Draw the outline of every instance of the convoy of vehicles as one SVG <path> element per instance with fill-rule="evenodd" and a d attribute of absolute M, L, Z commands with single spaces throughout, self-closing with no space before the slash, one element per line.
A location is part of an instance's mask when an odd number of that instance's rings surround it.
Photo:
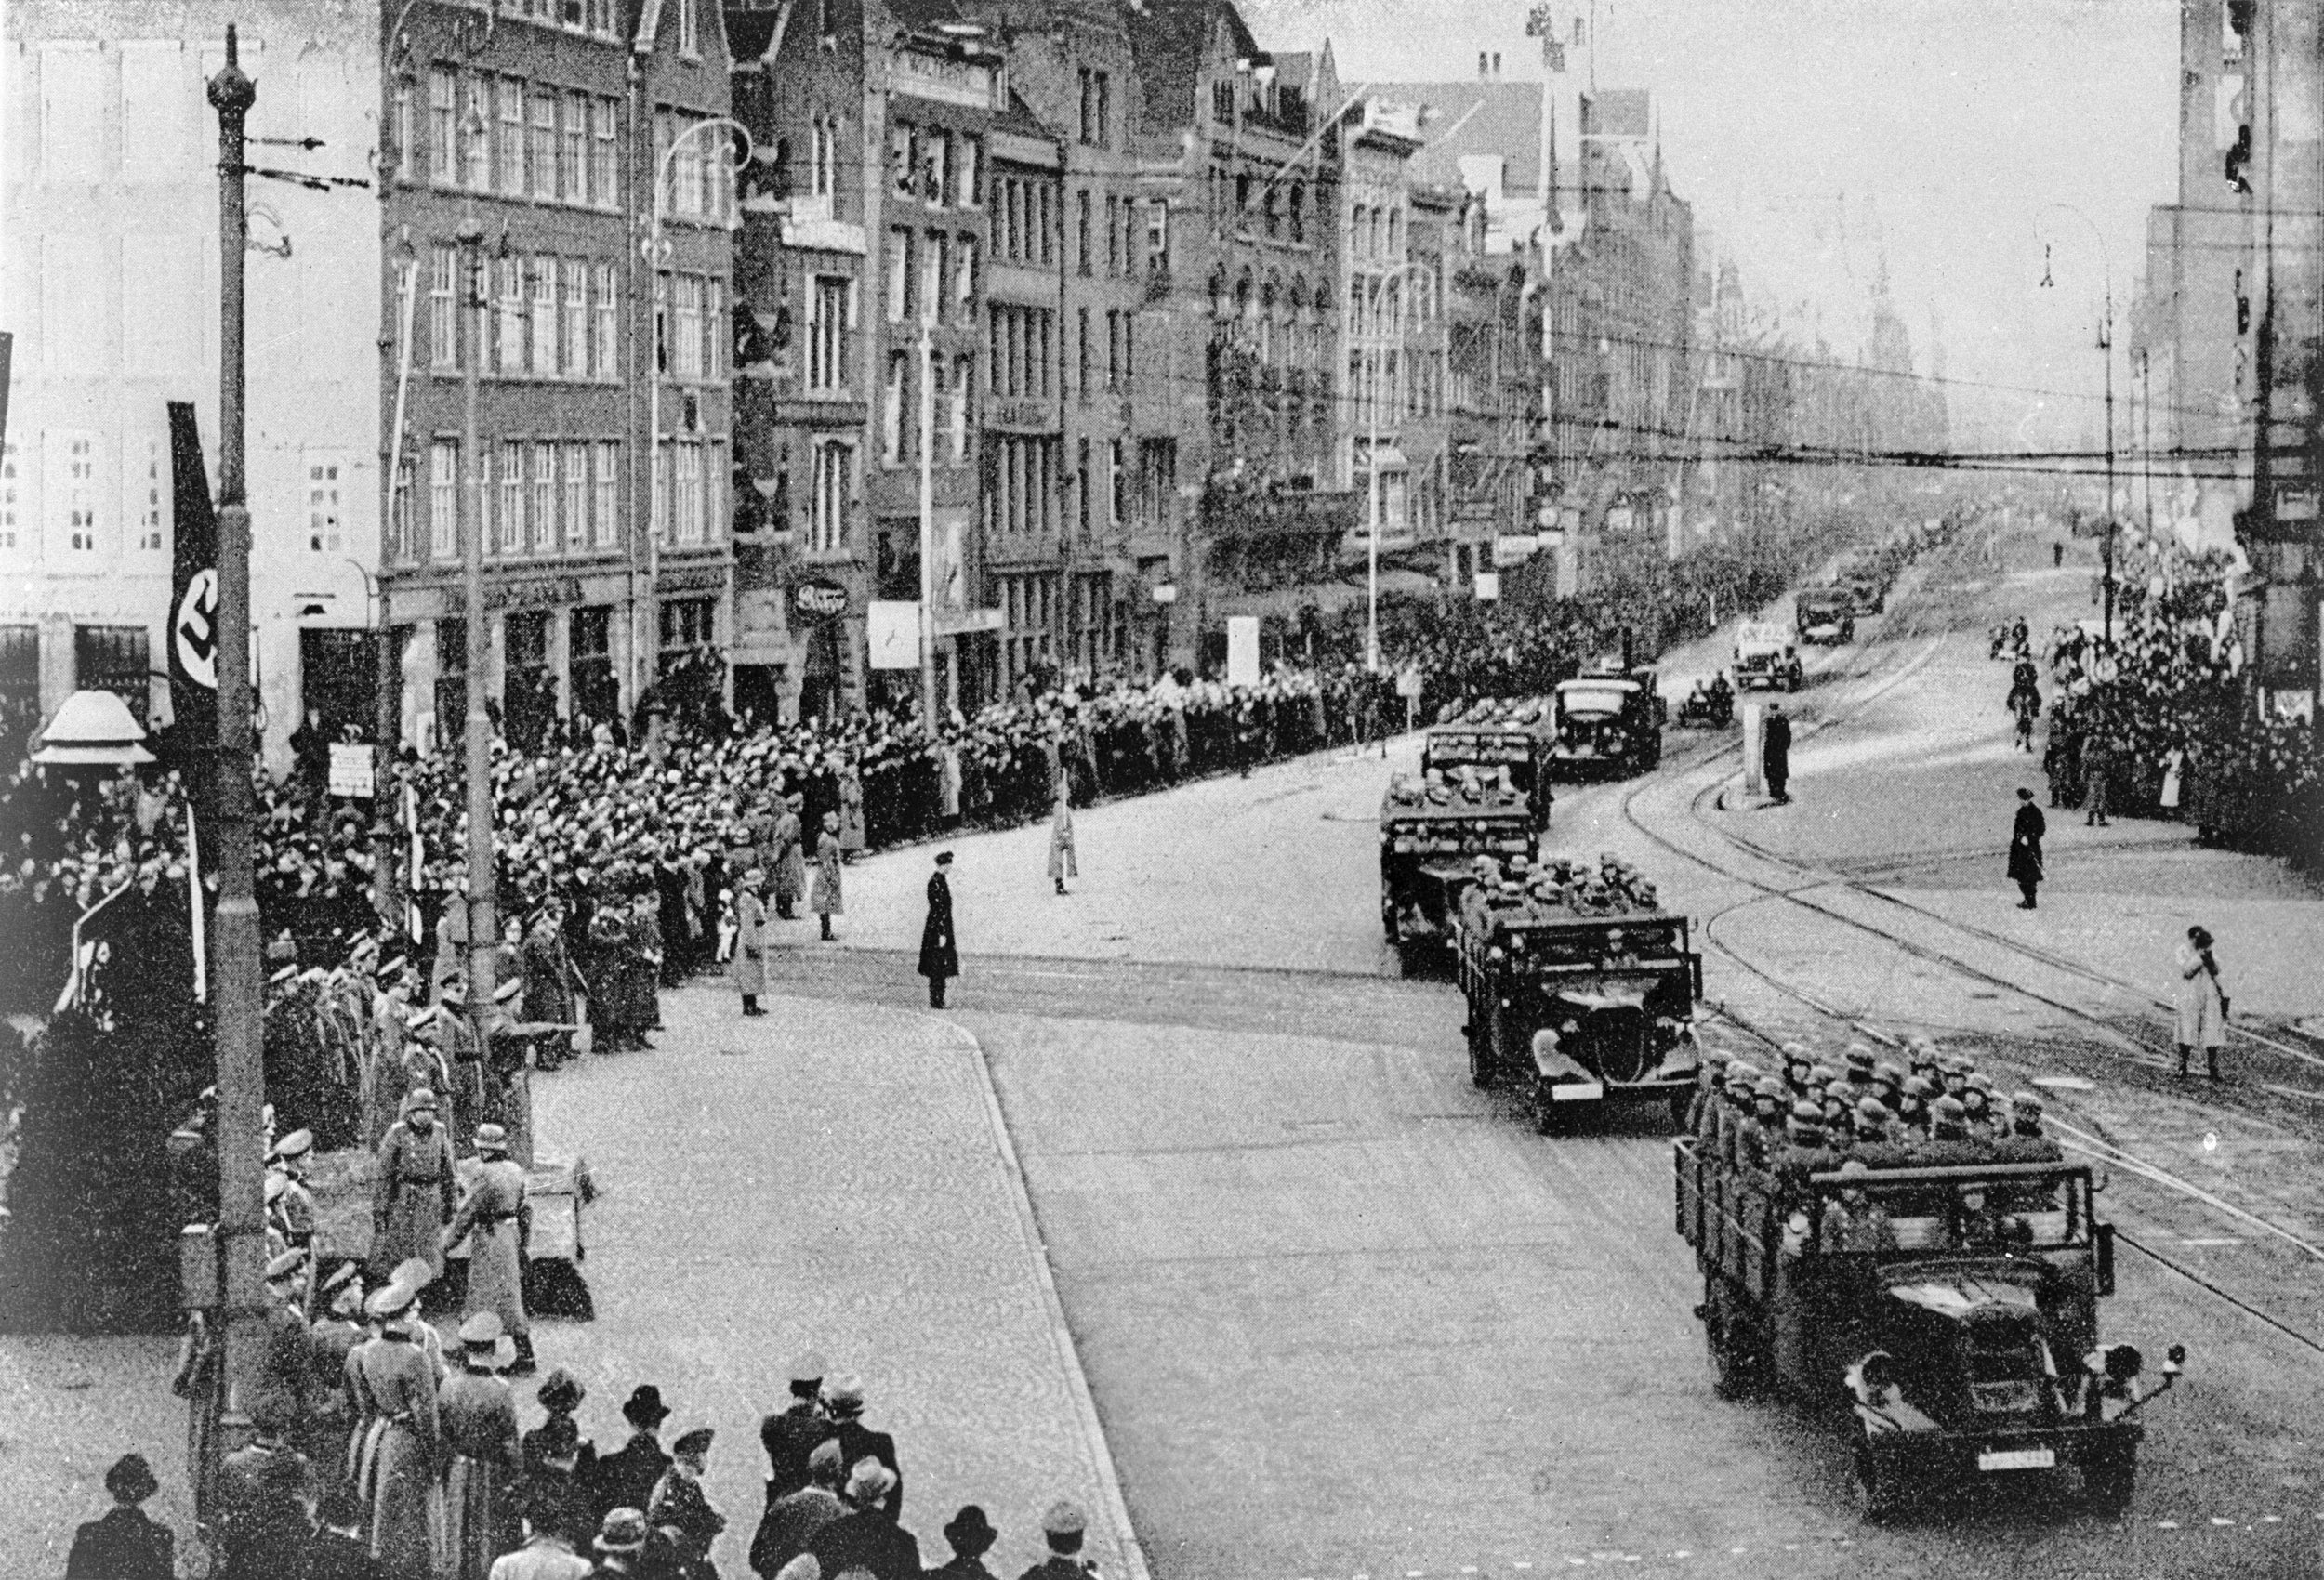
<path fill-rule="evenodd" d="M 1737 628 L 1732 669 L 1736 690 L 1765 689 L 1797 692 L 1804 682 L 1804 669 L 1789 630 L 1774 622 L 1743 622 Z"/>
<path fill-rule="evenodd" d="M 2142 1406 L 2176 1380 L 2185 1349 L 2170 1350 L 2159 1389 L 2142 1389 L 2143 1357 L 2129 1345 L 2100 1349 L 2097 1300 L 2114 1291 L 2114 1231 L 2097 1218 L 2089 1167 L 2054 1161 L 1868 1168 L 1817 1149 L 1796 1169 L 1779 1147 L 1763 1172 L 1721 1159 L 1715 1137 L 1684 1138 L 1675 1144 L 1677 1229 L 1696 1251 L 1706 1286 L 1700 1315 L 1722 1393 L 1732 1397 L 1764 1389 L 1829 1413 L 1850 1437 L 1859 1511 L 1876 1521 L 1899 1511 L 1914 1491 L 1934 1491 L 1955 1480 L 2075 1468 L 2093 1509 L 2119 1516 L 2133 1494 Z"/>
<path fill-rule="evenodd" d="M 1380 902 L 1384 936 L 1409 961 L 1409 949 L 1447 933 L 1451 914 L 1477 857 L 1533 856 L 1549 817 L 1552 795 L 1544 771 L 1549 738 L 1538 709 L 1465 719 L 1433 728 L 1424 739 L 1420 772 L 1394 775 L 1383 799 L 1380 821 Z"/>
<path fill-rule="evenodd" d="M 1794 625 L 1798 642 L 1837 646 L 1854 641 L 1855 634 L 1855 607 L 1851 594 L 1838 587 L 1802 588 L 1794 597 Z"/>

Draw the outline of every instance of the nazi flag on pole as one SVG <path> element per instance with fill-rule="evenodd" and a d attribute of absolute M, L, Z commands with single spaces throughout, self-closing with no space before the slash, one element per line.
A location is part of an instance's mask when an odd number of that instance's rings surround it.
<path fill-rule="evenodd" d="M 218 533 L 192 402 L 173 402 L 168 404 L 173 480 L 173 560 L 167 639 L 173 734 L 181 740 L 207 744 L 217 737 Z"/>

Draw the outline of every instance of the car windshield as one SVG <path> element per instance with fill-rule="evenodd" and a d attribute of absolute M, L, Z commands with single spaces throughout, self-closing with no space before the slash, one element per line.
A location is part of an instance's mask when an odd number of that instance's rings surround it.
<path fill-rule="evenodd" d="M 1578 683 L 1562 687 L 1557 696 L 1561 709 L 1570 715 L 1605 716 L 1620 713 L 1630 691 L 1627 686 L 1612 683 L 1600 684 Z"/>

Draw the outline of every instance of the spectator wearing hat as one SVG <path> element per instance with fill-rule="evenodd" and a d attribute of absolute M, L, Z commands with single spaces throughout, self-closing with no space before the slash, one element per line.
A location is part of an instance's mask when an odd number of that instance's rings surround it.
<path fill-rule="evenodd" d="M 741 998 L 744 1017 L 757 1018 L 764 1013 L 757 1000 L 766 990 L 765 953 L 767 912 L 760 894 L 765 874 L 754 865 L 745 871 L 733 899 L 734 933 L 730 975 Z"/>
<path fill-rule="evenodd" d="M 832 1381 L 824 1390 L 823 1401 L 841 1452 L 842 1463 L 852 1470 L 865 1458 L 876 1459 L 896 1479 L 886 1498 L 890 1514 L 899 1519 L 903 1501 L 903 1479 L 892 1435 L 867 1428 L 860 1419 L 865 1407 L 864 1387 L 859 1376 L 851 1373 Z"/>
<path fill-rule="evenodd" d="M 378 1324 L 377 1336 L 355 1351 L 350 1362 L 350 1385 L 361 1427 L 351 1467 L 354 1483 L 363 1500 L 371 1553 L 389 1580 L 437 1580 L 444 1520 L 442 1485 L 436 1472 L 442 1445 L 436 1366 L 416 1337 L 416 1285 L 392 1280 L 369 1297 L 365 1309 Z"/>
<path fill-rule="evenodd" d="M 352 1486 L 335 1476 L 324 1490 L 317 1509 L 315 1525 L 296 1580 L 382 1580 L 383 1573 L 363 1533 L 363 1505 Z"/>
<path fill-rule="evenodd" d="M 522 1296 L 520 1249 L 526 1213 L 524 1172 L 509 1159 L 507 1134 L 500 1125 L 480 1125 L 475 1140 L 480 1162 L 465 1196 L 440 1240 L 445 1252 L 465 1238 L 470 1245 L 465 1313 L 493 1312 L 515 1348 L 515 1375 L 531 1375 L 535 1365 Z"/>
<path fill-rule="evenodd" d="M 926 911 L 917 971 L 927 979 L 930 1007 L 939 1009 L 945 1007 L 946 988 L 950 980 L 960 973 L 954 922 L 953 900 L 948 876 L 954 855 L 948 850 L 941 850 L 934 856 L 934 868 L 926 883 Z"/>
<path fill-rule="evenodd" d="M 701 1426 L 680 1435 L 673 1443 L 671 1464 L 656 1484 L 647 1508 L 648 1523 L 667 1545 L 669 1560 L 663 1572 L 667 1580 L 718 1580 L 710 1556 L 711 1546 L 727 1523 L 709 1503 L 701 1484 L 714 1436 L 713 1429 Z"/>
<path fill-rule="evenodd" d="M 298 1573 L 310 1533 L 306 1509 L 312 1494 L 309 1463 L 286 1441 L 296 1418 L 278 1398 L 263 1397 L 253 1406 L 254 1440 L 226 1457 L 220 1468 L 219 1497 L 220 1580 L 277 1580 Z"/>
<path fill-rule="evenodd" d="M 964 1505 L 942 1531 L 954 1556 L 940 1568 L 928 1572 L 930 1576 L 942 1576 L 948 1580 L 997 1580 L 983 1560 L 998 1537 L 980 1505 Z"/>
<path fill-rule="evenodd" d="M 594 1480 L 594 1502 L 601 1521 L 613 1510 L 628 1509 L 641 1514 L 671 1460 L 659 1442 L 659 1428 L 670 1414 L 656 1385 L 645 1384 L 638 1386 L 622 1406 L 622 1413 L 632 1432 L 625 1446 L 598 1459 Z"/>
<path fill-rule="evenodd" d="M 598 1561 L 590 1573 L 591 1580 L 608 1580 L 650 1573 L 645 1553 L 652 1532 L 642 1510 L 633 1507 L 622 1507 L 607 1510 L 593 1544 Z"/>
<path fill-rule="evenodd" d="M 528 1520 L 535 1526 L 557 1531 L 577 1550 L 594 1535 L 596 1522 L 588 1490 L 595 1470 L 594 1446 L 584 1442 L 571 1415 L 556 1414 L 520 1440 L 524 1471 L 522 1485 Z"/>
<path fill-rule="evenodd" d="M 1053 1504 L 1044 1515 L 1042 1527 L 1047 1553 L 1042 1560 L 1024 1571 L 1019 1580 L 1081 1580 L 1095 1573 L 1095 1565 L 1081 1556 L 1086 1534 L 1086 1517 L 1078 1506 L 1067 1499 Z"/>
<path fill-rule="evenodd" d="M 789 1403 L 783 1411 L 764 1416 L 759 1432 L 769 1464 L 765 1503 L 770 1510 L 777 1501 L 809 1483 L 809 1456 L 819 1443 L 834 1439 L 836 1429 L 821 1404 L 822 1380 L 828 1367 L 821 1352 L 811 1350 L 800 1354 L 789 1364 Z"/>
<path fill-rule="evenodd" d="M 543 1478 L 560 1476 L 585 1484 L 593 1471 L 597 1457 L 594 1445 L 581 1437 L 575 1417 L 588 1392 L 584 1384 L 564 1365 L 554 1367 L 537 1387 L 535 1402 L 545 1413 L 544 1424 L 524 1434 L 522 1445 L 526 1476 Z M 591 1515 L 588 1529 L 567 1532 L 577 1547 L 586 1543 L 594 1533 L 595 1515 Z M 548 1463 L 551 1454 L 573 1460 L 571 1465 L 557 1467 Z"/>
<path fill-rule="evenodd" d="M 486 1309 L 470 1315 L 459 1330 L 462 1367 L 442 1383 L 438 1407 L 445 1449 L 451 1457 L 445 1480 L 445 1541 L 450 1580 L 485 1580 L 495 1558 L 516 1543 L 516 1521 L 508 1497 L 521 1465 L 515 1404 L 509 1388 L 497 1374 L 513 1357 L 513 1346 L 495 1313 Z"/>
<path fill-rule="evenodd" d="M 487 1580 L 588 1580 L 594 1565 L 577 1553 L 575 1537 L 563 1522 L 567 1511 L 561 1500 L 530 1481 L 521 1484 L 517 1497 L 524 1535 L 523 1546 L 495 1560 Z M 586 1542 L 594 1531 L 583 1532 L 579 1540 Z"/>
<path fill-rule="evenodd" d="M 761 1580 L 772 1580 L 802 1554 L 821 1529 L 848 1513 L 850 1508 L 839 1494 L 845 1468 L 836 1439 L 825 1439 L 810 1451 L 806 1462 L 808 1482 L 769 1504 L 754 1536 L 747 1561 Z"/>
<path fill-rule="evenodd" d="M 921 1570 L 918 1541 L 899 1525 L 891 1501 L 900 1484 L 894 1472 L 883 1462 L 867 1456 L 852 1464 L 842 1493 L 850 1511 L 819 1530 L 805 1549 L 814 1558 L 823 1575 L 835 1576 L 858 1567 L 877 1580 L 919 1580 Z"/>
<path fill-rule="evenodd" d="M 68 1557 L 65 1580 L 174 1580 L 174 1534 L 170 1528 L 144 1515 L 141 1506 L 158 1491 L 158 1483 L 143 1455 L 132 1453 L 123 1455 L 105 1472 L 104 1484 L 114 1507 L 99 1519 L 77 1526 Z"/>

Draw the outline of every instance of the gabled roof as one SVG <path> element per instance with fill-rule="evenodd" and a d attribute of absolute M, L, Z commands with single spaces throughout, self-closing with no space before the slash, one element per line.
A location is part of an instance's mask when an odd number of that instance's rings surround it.
<path fill-rule="evenodd" d="M 782 13 L 764 10 L 729 11 L 726 16 L 727 34 L 733 62 L 737 65 L 745 65 L 763 59 L 774 39 Z"/>
<path fill-rule="evenodd" d="M 1461 186 L 1460 159 L 1465 156 L 1498 155 L 1504 159 L 1502 190 L 1512 196 L 1538 194 L 1542 99 L 1539 84 L 1518 81 L 1459 81 L 1447 83 L 1377 84 L 1370 97 L 1392 101 L 1425 103 L 1436 112 L 1424 146 L 1411 158 L 1407 167 L 1411 180 Z M 1572 151 L 1559 150 L 1560 160 L 1571 158 Z"/>
<path fill-rule="evenodd" d="M 1233 0 L 1149 0 L 1143 7 L 1129 9 L 1126 20 L 1141 91 L 1140 130 L 1152 135 L 1171 135 L 1198 120 L 1197 92 L 1203 71 L 1215 50 L 1230 59 L 1264 54 Z"/>

